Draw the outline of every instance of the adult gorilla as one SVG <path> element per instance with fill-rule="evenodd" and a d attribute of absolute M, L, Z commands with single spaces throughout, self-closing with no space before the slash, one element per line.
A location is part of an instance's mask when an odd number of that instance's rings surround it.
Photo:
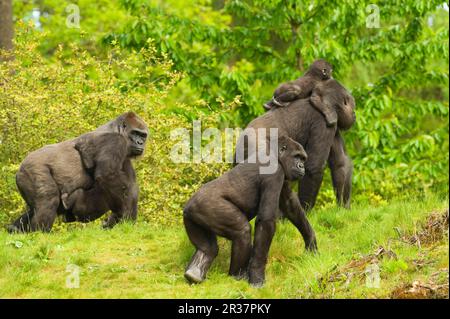
<path fill-rule="evenodd" d="M 16 181 L 18 188 L 28 207 L 26 212 L 7 228 L 11 232 L 50 231 L 57 215 L 64 215 L 66 221 L 78 221 L 86 222 L 96 219 L 108 211 L 112 211 L 111 215 L 103 226 L 112 227 L 123 218 L 136 219 L 137 210 L 138 186 L 136 182 L 135 173 L 130 160 L 143 153 L 148 132 L 146 124 L 133 112 L 123 114 L 94 131 L 73 139 L 56 144 L 46 146 L 29 154 L 22 163 L 16 175 Z M 71 196 L 73 202 L 77 203 L 76 210 L 64 205 L 61 199 L 62 194 Z"/>
<path fill-rule="evenodd" d="M 351 187 L 352 165 L 351 161 L 345 152 L 344 144 L 338 129 L 347 129 L 351 127 L 356 119 L 354 111 L 354 98 L 340 85 L 322 95 L 324 101 L 334 100 L 332 104 L 336 111 L 338 120 L 337 125 L 328 126 L 323 115 L 312 105 L 310 99 L 300 99 L 292 102 L 287 106 L 274 109 L 253 120 L 247 127 L 241 135 L 236 148 L 243 147 L 244 159 L 252 141 L 245 136 L 258 136 L 260 128 L 266 133 L 265 138 L 269 137 L 269 128 L 278 128 L 278 136 L 287 136 L 304 146 L 308 158 L 305 164 L 305 175 L 299 183 L 299 199 L 294 195 L 289 185 L 285 185 L 280 196 L 280 208 L 285 215 L 297 228 L 303 236 L 307 249 L 315 250 L 315 235 L 313 231 L 307 227 L 308 223 L 303 207 L 309 209 L 313 208 L 322 180 L 324 171 L 327 161 L 331 169 L 334 189 L 339 203 L 349 208 Z M 238 161 L 243 160 L 236 157 Z M 253 145 L 252 149 L 257 146 Z"/>
<path fill-rule="evenodd" d="M 333 184 L 338 204 L 350 208 L 352 168 L 352 161 L 346 153 L 344 142 L 340 134 L 341 130 L 347 130 L 354 124 L 356 117 L 354 112 L 355 104 L 354 99 L 347 90 L 333 78 L 317 86 L 310 99 L 303 99 L 297 100 L 285 107 L 274 109 L 250 122 L 247 128 L 252 128 L 256 130 L 262 128 L 279 128 L 279 135 L 285 134 L 303 145 L 308 155 L 308 159 L 305 164 L 306 174 L 299 183 L 299 197 L 301 204 L 306 210 L 310 210 L 315 204 L 316 198 L 321 185 L 324 171 L 327 161 L 331 171 Z M 318 111 L 317 104 L 323 104 L 334 109 L 337 119 L 337 125 L 329 126 L 326 122 L 324 116 Z"/>

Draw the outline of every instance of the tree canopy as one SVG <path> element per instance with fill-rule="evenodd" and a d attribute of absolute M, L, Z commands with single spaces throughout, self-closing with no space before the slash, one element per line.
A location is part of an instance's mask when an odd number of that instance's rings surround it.
<path fill-rule="evenodd" d="M 269 99 L 278 83 L 298 78 L 315 58 L 324 58 L 333 64 L 335 78 L 351 91 L 356 101 L 357 124 L 344 134 L 347 149 L 354 162 L 354 188 L 356 197 L 378 202 L 396 196 L 448 190 L 448 114 L 449 21 L 447 4 L 441 1 L 391 0 L 373 4 L 369 1 L 221 0 L 130 0 L 110 1 L 28 0 L 14 2 L 14 20 L 16 31 L 16 61 L 1 65 L 0 84 L 1 162 L 4 166 L 5 184 L 0 187 L 1 206 L 12 207 L 9 188 L 14 189 L 13 173 L 24 154 L 38 147 L 79 133 L 81 129 L 100 124 L 114 113 L 128 106 L 142 112 L 145 119 L 153 118 L 154 132 L 165 123 L 171 123 L 152 138 L 156 149 L 167 149 L 168 130 L 181 125 L 191 130 L 190 120 L 205 117 L 211 127 L 243 127 L 251 120 L 264 112 L 262 104 Z M 224 169 L 205 165 L 198 170 L 191 167 L 174 168 L 162 160 L 149 157 L 139 164 L 140 172 L 148 172 L 145 164 L 151 164 L 161 168 L 173 195 L 172 205 L 179 210 L 192 187 L 212 178 Z M 143 188 L 145 206 L 158 207 L 156 196 L 164 196 L 164 191 L 154 193 L 155 186 L 145 184 Z M 67 20 L 74 3 L 80 14 L 79 27 L 68 27 Z M 320 203 L 334 203 L 332 189 L 327 185 L 321 193 Z M 142 101 L 154 103 L 154 107 L 143 106 Z M 56 124 L 48 130 L 49 122 Z M 11 64 L 15 71 L 11 77 Z"/>

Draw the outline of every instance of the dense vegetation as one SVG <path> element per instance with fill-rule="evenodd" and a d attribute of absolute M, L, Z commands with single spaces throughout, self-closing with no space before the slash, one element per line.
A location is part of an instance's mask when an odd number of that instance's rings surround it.
<path fill-rule="evenodd" d="M 432 192 L 445 193 L 448 187 L 448 15 L 439 1 L 387 1 L 379 4 L 380 28 L 367 28 L 367 19 L 374 11 L 363 1 L 323 1 L 299 4 L 295 1 L 207 1 L 158 1 L 124 0 L 118 2 L 81 0 L 77 2 L 81 16 L 80 29 L 66 27 L 67 7 L 72 1 L 29 1 L 15 2 L 16 37 L 15 60 L 0 65 L 0 161 L 2 165 L 0 173 L 0 222 L 4 223 L 24 207 L 15 189 L 14 174 L 24 156 L 38 147 L 76 136 L 129 109 L 133 109 L 145 118 L 151 129 L 149 151 L 137 165 L 142 194 L 141 211 L 146 220 L 176 221 L 184 202 L 197 187 L 227 168 L 227 164 L 174 164 L 169 160 L 171 130 L 178 127 L 192 129 L 192 119 L 203 119 L 203 127 L 243 126 L 263 111 L 261 106 L 279 82 L 295 78 L 317 57 L 324 57 L 335 65 L 335 77 L 351 90 L 357 101 L 357 124 L 344 135 L 348 151 L 354 160 L 354 199 L 380 205 L 394 197 L 423 197 Z M 327 177 L 319 197 L 319 205 L 334 205 L 333 194 Z"/>
<path fill-rule="evenodd" d="M 369 1 L 349 0 L 345 1 L 247 0 L 14 0 L 14 51 L 0 51 L 0 278 L 0 297 L 222 297 L 226 298 L 373 297 L 448 297 L 448 286 L 449 44 L 448 5 L 441 1 L 401 0 L 379 1 L 375 7 Z M 348 151 L 354 162 L 352 210 L 337 209 L 329 176 L 325 177 L 316 208 L 309 214 L 317 235 L 320 254 L 314 256 L 304 252 L 301 237 L 292 225 L 280 221 L 270 254 L 266 287 L 257 290 L 226 276 L 230 246 L 223 239 L 219 241 L 220 253 L 205 283 L 194 287 L 187 285 L 182 276 L 183 269 L 193 251 L 181 224 L 182 207 L 191 194 L 204 183 L 220 175 L 231 166 L 226 163 L 173 163 L 169 153 L 177 140 L 171 139 L 171 130 L 178 128 L 192 129 L 192 120 L 201 119 L 203 128 L 244 127 L 251 119 L 263 113 L 262 103 L 269 99 L 278 83 L 298 77 L 315 58 L 328 59 L 334 66 L 334 76 L 351 91 L 357 102 L 357 124 L 343 135 Z M 99 221 L 88 225 L 58 223 L 51 234 L 9 235 L 2 229 L 25 208 L 15 185 L 15 174 L 21 162 L 28 153 L 47 144 L 60 142 L 90 130 L 128 110 L 136 111 L 149 125 L 150 136 L 146 153 L 135 165 L 140 186 L 138 225 L 124 223 L 109 231 L 100 230 Z M 66 289 L 67 264 L 81 266 L 80 289 Z M 367 267 L 374 265 L 380 269 L 381 286 L 375 289 L 365 285 Z M 81 16 L 79 28 L 66 23 L 75 3 Z"/>

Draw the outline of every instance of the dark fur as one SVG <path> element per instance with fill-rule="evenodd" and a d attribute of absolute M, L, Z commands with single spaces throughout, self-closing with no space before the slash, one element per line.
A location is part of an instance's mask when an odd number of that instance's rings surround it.
<path fill-rule="evenodd" d="M 310 97 L 314 89 L 318 83 L 325 81 L 331 78 L 332 70 L 332 66 L 326 60 L 321 59 L 315 61 L 304 75 L 293 81 L 282 83 L 275 91 L 272 99 L 264 104 L 264 108 L 267 110 L 273 109 L 277 107 L 282 107 L 286 106 L 291 102 L 295 100 Z M 328 109 L 322 105 L 314 106 L 326 117 Z"/>
<path fill-rule="evenodd" d="M 185 277 L 192 282 L 199 282 L 203 281 L 210 266 L 218 251 L 216 235 L 224 237 L 232 241 L 232 250 L 229 274 L 236 277 L 246 277 L 248 268 L 250 284 L 261 285 L 264 281 L 265 266 L 270 245 L 275 229 L 275 222 L 280 194 L 286 180 L 298 179 L 304 172 L 303 163 L 306 159 L 306 154 L 302 146 L 289 138 L 281 137 L 279 143 L 278 169 L 274 174 L 264 175 L 259 172 L 260 164 L 254 163 L 242 162 L 219 178 L 202 186 L 187 203 L 184 209 L 184 222 L 189 238 L 196 248 L 195 252 L 185 272 Z M 253 250 L 251 243 L 251 231 L 249 221 L 257 215 L 254 244 Z"/>
<path fill-rule="evenodd" d="M 114 212 L 128 212 L 124 214 L 132 218 L 130 219 L 135 219 L 137 212 L 137 200 L 138 190 L 135 181 L 135 174 L 130 159 L 134 156 L 130 151 L 130 144 L 125 136 L 115 133 L 98 133 L 94 132 L 84 136 L 76 143 L 75 147 L 80 153 L 86 168 L 92 170 L 95 182 L 92 188 L 86 190 L 82 189 L 78 189 L 70 194 L 62 194 L 62 200 L 64 207 L 74 215 L 77 221 L 88 222 L 101 216 L 110 210 Z M 105 227 L 110 227 L 114 226 L 116 222 L 120 220 L 121 214 L 112 214 L 117 216 L 112 216 L 105 225 Z M 98 145 L 105 145 L 99 149 Z M 131 202 L 128 198 L 132 198 Z"/>
<path fill-rule="evenodd" d="M 144 122 L 133 113 L 129 112 L 102 126 L 93 132 L 85 134 L 77 138 L 56 144 L 46 146 L 29 154 L 22 163 L 16 175 L 17 186 L 28 207 L 27 211 L 8 227 L 9 231 L 29 232 L 38 230 L 50 231 L 57 214 L 64 215 L 66 221 L 89 221 L 99 217 L 109 210 L 113 211 L 105 225 L 110 228 L 121 219 L 126 218 L 135 219 L 137 211 L 137 185 L 130 159 L 142 153 L 145 143 L 145 139 L 135 140 L 131 133 L 135 128 L 147 135 L 147 129 Z M 60 195 L 74 207 L 64 206 Z"/>
<path fill-rule="evenodd" d="M 321 184 L 327 160 L 332 172 L 333 183 L 338 203 L 346 207 L 350 207 L 352 164 L 351 160 L 345 152 L 344 143 L 337 128 L 341 125 L 345 129 L 349 128 L 356 119 L 354 112 L 355 103 L 352 97 L 349 102 L 347 94 L 336 94 L 334 90 L 323 90 L 321 98 L 325 101 L 334 100 L 338 119 L 338 126 L 328 126 L 322 115 L 317 110 L 308 99 L 297 100 L 285 107 L 275 109 L 255 119 L 249 124 L 247 128 L 278 128 L 280 135 L 287 135 L 304 146 L 309 158 L 305 163 L 306 173 L 299 183 L 299 197 L 302 207 L 308 210 L 313 207 Z M 305 239 L 307 246 L 310 241 L 310 235 L 307 230 L 301 227 L 299 220 L 303 220 L 303 210 L 297 210 L 297 227 Z M 292 198 L 291 192 L 281 195 L 286 198 Z M 286 202 L 280 201 L 281 206 L 288 205 L 290 201 Z M 346 97 L 340 101 L 334 97 Z M 283 212 L 288 208 L 281 207 Z"/>
<path fill-rule="evenodd" d="M 340 130 L 346 130 L 350 128 L 356 120 L 354 112 L 355 104 L 354 98 L 352 96 L 340 83 L 333 79 L 330 79 L 325 81 L 318 83 L 314 89 L 310 98 L 311 104 L 323 114 L 324 114 L 326 121 L 328 125 L 333 125 L 337 124 Z"/>

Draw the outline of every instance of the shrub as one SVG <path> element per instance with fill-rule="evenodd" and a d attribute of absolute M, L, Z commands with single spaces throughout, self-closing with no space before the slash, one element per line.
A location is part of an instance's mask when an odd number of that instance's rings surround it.
<path fill-rule="evenodd" d="M 90 55 L 73 44 L 71 56 L 58 54 L 64 50 L 59 49 L 51 61 L 43 58 L 37 51 L 38 42 L 46 34 L 35 34 L 30 26 L 22 25 L 16 39 L 15 60 L 0 64 L 0 160 L 0 224 L 6 224 L 25 207 L 15 185 L 15 174 L 21 162 L 28 153 L 45 145 L 60 142 L 77 136 L 93 129 L 124 112 L 132 110 L 139 114 L 149 126 L 150 134 L 146 154 L 135 165 L 140 186 L 139 214 L 146 220 L 161 223 L 170 223 L 179 219 L 184 202 L 203 182 L 216 176 L 227 166 L 218 164 L 173 164 L 169 157 L 172 146 L 169 142 L 171 129 L 182 127 L 189 129 L 191 125 L 185 116 L 176 111 L 177 106 L 167 106 L 163 101 L 169 91 L 183 76 L 179 73 L 171 71 L 171 62 L 163 57 L 156 58 L 151 44 L 140 51 L 126 52 L 114 46 L 106 59 L 100 59 Z M 215 126 L 215 115 L 204 115 L 194 106 L 178 106 L 198 117 L 203 117 L 204 123 Z"/>

